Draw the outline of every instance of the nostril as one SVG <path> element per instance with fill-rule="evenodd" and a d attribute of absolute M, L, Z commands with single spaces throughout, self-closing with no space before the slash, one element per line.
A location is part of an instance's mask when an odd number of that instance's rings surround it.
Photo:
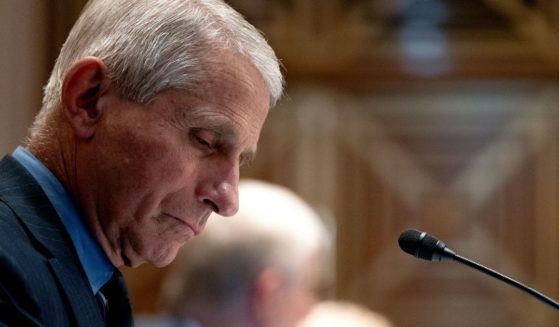
<path fill-rule="evenodd" d="M 212 208 L 212 209 L 215 213 L 219 213 L 219 208 L 215 203 L 208 199 L 204 199 L 203 202 L 205 204 Z"/>

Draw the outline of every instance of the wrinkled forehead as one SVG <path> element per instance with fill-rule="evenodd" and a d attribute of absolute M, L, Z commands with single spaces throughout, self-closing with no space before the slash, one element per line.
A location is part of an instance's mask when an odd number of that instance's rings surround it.
<path fill-rule="evenodd" d="M 209 52 L 207 57 L 201 63 L 203 70 L 203 74 L 199 77 L 200 81 L 200 86 L 205 87 L 222 86 L 221 84 L 237 85 L 244 88 L 255 98 L 261 98 L 265 95 L 267 103 L 264 107 L 267 111 L 270 106 L 270 93 L 262 74 L 250 60 L 245 56 L 234 51 L 226 49 L 217 49 L 213 48 Z M 234 94 L 226 94 L 230 96 L 234 96 Z"/>

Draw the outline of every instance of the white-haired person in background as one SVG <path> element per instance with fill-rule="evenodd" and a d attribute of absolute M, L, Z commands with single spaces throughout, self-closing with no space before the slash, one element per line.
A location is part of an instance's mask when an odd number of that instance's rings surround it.
<path fill-rule="evenodd" d="M 304 319 L 300 321 L 297 327 L 394 327 L 390 320 L 382 314 L 375 312 L 361 305 L 355 303 L 344 301 L 323 301 L 315 304 L 310 312 Z"/>
<path fill-rule="evenodd" d="M 294 193 L 283 187 L 255 180 L 242 180 L 239 185 L 239 197 L 242 204 L 234 218 L 224 220 L 210 219 L 203 234 L 191 241 L 189 245 L 180 251 L 165 284 L 163 295 L 170 317 L 166 320 L 138 320 L 136 326 L 241 327 L 294 327 L 299 320 L 306 315 L 315 302 L 315 290 L 327 261 L 330 245 L 329 234 L 320 217 Z"/>

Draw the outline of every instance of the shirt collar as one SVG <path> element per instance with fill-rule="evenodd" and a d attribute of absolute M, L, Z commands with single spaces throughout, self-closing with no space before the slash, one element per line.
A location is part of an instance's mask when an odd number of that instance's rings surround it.
<path fill-rule="evenodd" d="M 109 260 L 94 237 L 85 224 L 83 219 L 66 189 L 51 171 L 39 160 L 24 148 L 20 146 L 12 153 L 13 157 L 29 171 L 39 184 L 47 196 L 56 211 L 60 217 L 62 222 L 70 237 L 94 294 L 111 278 L 115 268 Z"/>

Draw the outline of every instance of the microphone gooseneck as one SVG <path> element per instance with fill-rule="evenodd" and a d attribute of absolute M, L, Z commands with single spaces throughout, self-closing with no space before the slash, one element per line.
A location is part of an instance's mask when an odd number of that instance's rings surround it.
<path fill-rule="evenodd" d="M 509 277 L 498 272 L 457 254 L 446 246 L 446 244 L 427 233 L 411 229 L 402 232 L 398 240 L 400 248 L 405 252 L 417 258 L 431 261 L 452 260 L 460 263 L 489 275 L 517 288 L 528 293 L 539 300 L 550 305 L 556 309 L 559 309 L 559 303 L 543 294 Z"/>

